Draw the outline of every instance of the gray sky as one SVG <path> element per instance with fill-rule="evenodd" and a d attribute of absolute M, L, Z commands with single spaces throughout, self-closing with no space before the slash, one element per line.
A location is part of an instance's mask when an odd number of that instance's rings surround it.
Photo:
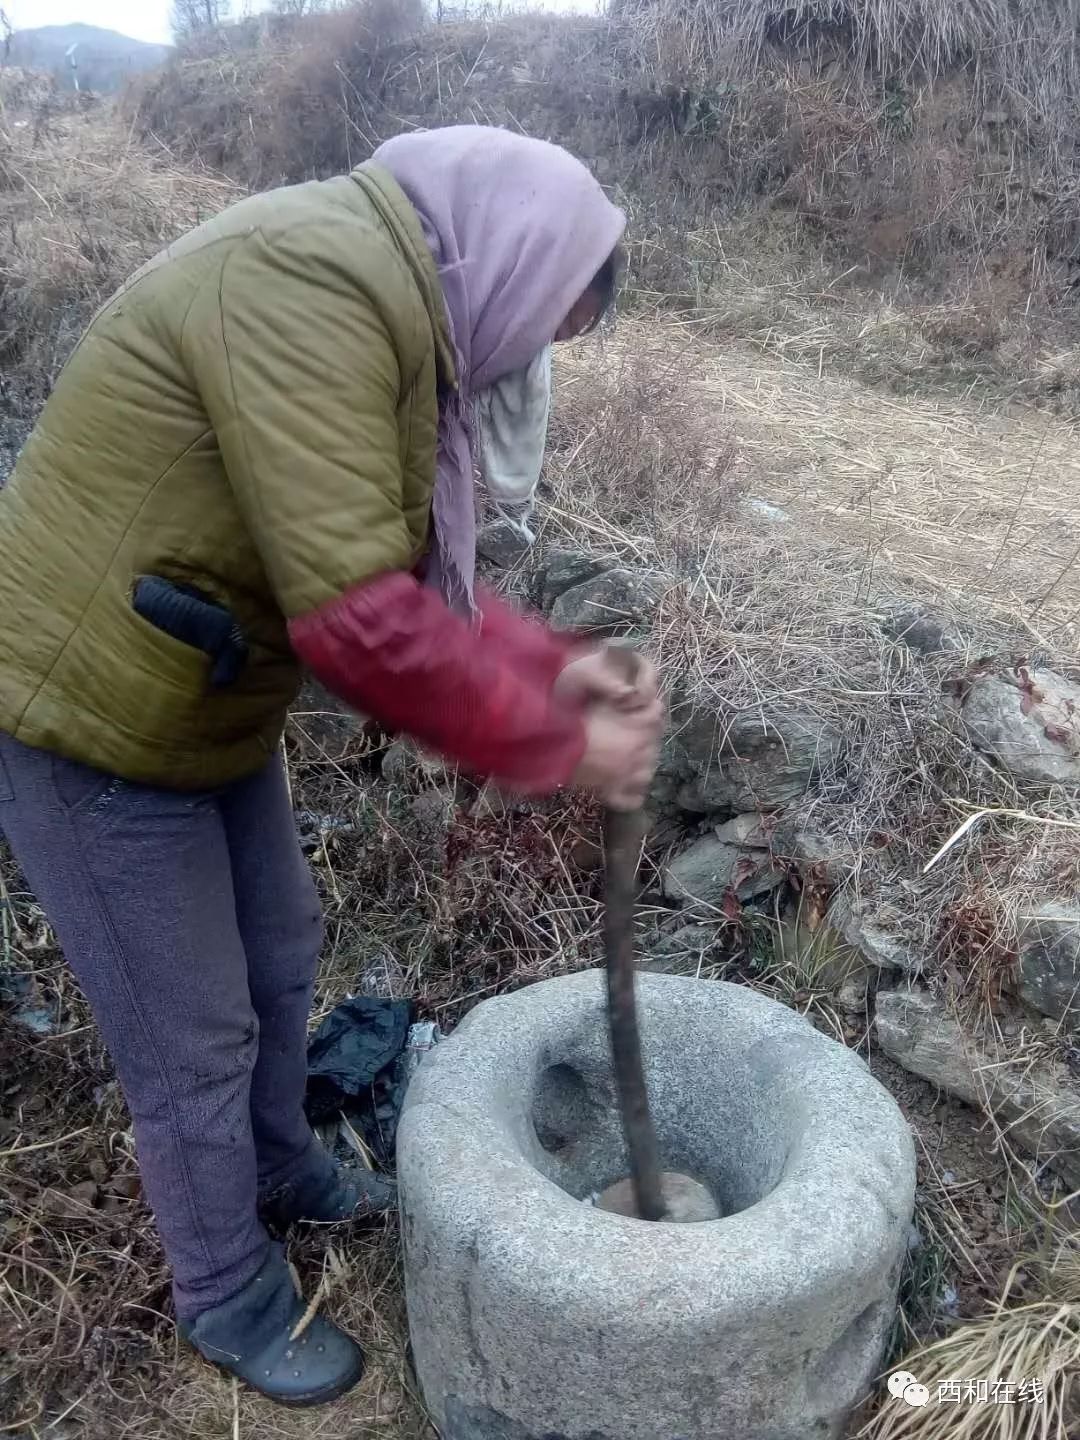
<path fill-rule="evenodd" d="M 170 41 L 169 16 L 171 0 L 0 0 L 15 28 L 31 28 L 45 25 L 81 22 L 115 30 L 134 38 L 157 42 Z"/>
<path fill-rule="evenodd" d="M 155 42 L 170 41 L 169 16 L 172 0 L 0 0 L 15 29 L 80 22 L 115 30 L 134 38 Z M 536 8 L 570 11 L 592 11 L 597 8 L 596 0 L 544 0 Z M 254 12 L 265 9 L 270 0 L 238 0 L 233 9 Z"/>

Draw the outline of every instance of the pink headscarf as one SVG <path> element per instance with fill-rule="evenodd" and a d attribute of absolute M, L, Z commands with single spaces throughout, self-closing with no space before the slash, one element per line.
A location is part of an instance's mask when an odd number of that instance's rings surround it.
<path fill-rule="evenodd" d="M 460 126 L 401 135 L 379 147 L 371 159 L 392 175 L 416 209 L 441 280 L 457 363 L 459 392 L 442 401 L 433 512 L 435 540 L 427 577 L 455 607 L 472 612 L 475 562 L 475 513 L 472 402 L 479 391 L 527 365 L 554 339 L 555 333 L 622 236 L 627 221 L 583 164 L 556 145 L 492 127 Z"/>

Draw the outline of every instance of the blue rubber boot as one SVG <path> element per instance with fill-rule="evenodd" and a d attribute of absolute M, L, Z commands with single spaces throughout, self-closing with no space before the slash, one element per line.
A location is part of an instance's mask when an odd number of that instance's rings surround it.
<path fill-rule="evenodd" d="M 334 1324 L 317 1313 L 301 1328 L 306 1306 L 296 1289 L 281 1246 L 273 1243 L 265 1263 L 250 1283 L 228 1301 L 180 1327 L 181 1334 L 210 1362 L 235 1376 L 272 1401 L 288 1407 L 310 1407 L 332 1402 L 354 1387 L 362 1377 L 365 1369 L 362 1349 Z"/>
<path fill-rule="evenodd" d="M 320 1147 L 313 1155 L 311 1164 L 299 1175 L 263 1198 L 260 1208 L 267 1222 L 282 1230 L 295 1222 L 334 1223 L 372 1219 L 397 1209 L 397 1189 L 393 1182 L 367 1169 L 342 1167 Z"/>

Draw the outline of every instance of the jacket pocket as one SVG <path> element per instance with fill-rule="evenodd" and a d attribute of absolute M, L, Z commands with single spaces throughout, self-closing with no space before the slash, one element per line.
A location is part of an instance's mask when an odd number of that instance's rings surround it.
<path fill-rule="evenodd" d="M 132 592 L 132 607 L 138 617 L 172 640 L 204 656 L 211 663 L 210 684 L 215 690 L 232 685 L 240 676 L 248 661 L 248 646 L 243 633 L 228 609 L 193 586 L 179 583 L 154 575 L 145 575 L 137 579 Z"/>

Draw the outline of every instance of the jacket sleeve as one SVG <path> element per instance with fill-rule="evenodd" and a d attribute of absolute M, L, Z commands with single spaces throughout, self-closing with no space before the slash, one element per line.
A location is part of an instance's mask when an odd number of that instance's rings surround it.
<path fill-rule="evenodd" d="M 480 612 L 482 634 L 500 645 L 506 655 L 512 656 L 520 668 L 532 674 L 543 683 L 552 684 L 564 667 L 586 648 L 573 635 L 556 633 L 543 623 L 516 612 L 493 592 L 485 587 L 478 585 L 475 592 L 476 603 Z"/>
<path fill-rule="evenodd" d="M 548 666 L 538 665 L 503 636 L 473 629 L 409 574 L 398 573 L 361 585 L 330 604 L 290 622 L 290 638 L 299 656 L 321 682 L 355 707 L 474 771 L 539 795 L 570 782 L 585 750 L 583 716 L 554 700 Z"/>

